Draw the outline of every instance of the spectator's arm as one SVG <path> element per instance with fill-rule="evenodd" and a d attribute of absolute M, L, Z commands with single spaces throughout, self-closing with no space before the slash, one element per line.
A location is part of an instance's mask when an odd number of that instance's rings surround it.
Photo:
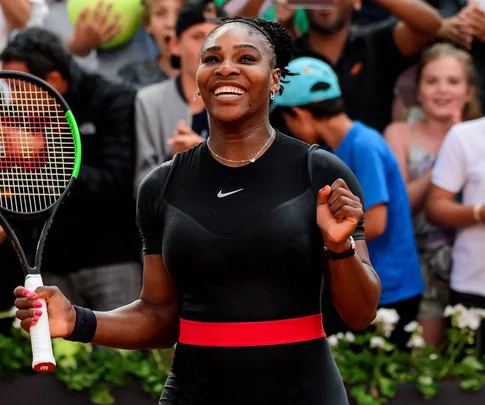
<path fill-rule="evenodd" d="M 97 129 L 96 137 L 100 139 L 97 145 L 97 156 L 91 159 L 97 163 L 82 163 L 76 185 L 73 189 L 74 194 L 79 193 L 85 196 L 88 195 L 92 198 L 98 198 L 102 196 L 116 196 L 122 193 L 131 192 L 134 164 L 134 105 L 135 91 L 123 88 L 123 90 L 114 92 L 97 104 L 101 111 L 97 112 L 97 118 L 94 123 Z"/>
<path fill-rule="evenodd" d="M 450 228 L 464 228 L 470 226 L 476 225 L 478 222 L 475 215 L 473 206 L 464 205 L 456 201 L 456 193 L 447 190 L 433 184 L 431 187 L 427 201 L 427 215 L 430 221 L 438 226 Z M 479 216 L 482 221 L 485 219 L 485 205 L 481 207 Z"/>
<path fill-rule="evenodd" d="M 376 0 L 376 3 L 390 11 L 399 21 L 394 30 L 394 40 L 397 47 L 403 56 L 414 56 L 420 53 L 423 48 L 431 43 L 435 38 L 441 26 L 441 19 L 439 13 L 429 5 L 421 0 Z"/>
<path fill-rule="evenodd" d="M 447 136 L 442 146 L 432 173 L 432 185 L 426 201 L 426 210 L 428 218 L 431 222 L 443 227 L 460 228 L 471 226 L 477 223 L 474 216 L 473 207 L 464 205 L 456 201 L 456 196 L 463 188 L 467 180 L 467 161 L 463 149 L 461 137 L 462 133 L 453 128 Z"/>
<path fill-rule="evenodd" d="M 366 211 L 365 215 L 366 219 L 365 235 L 365 239 L 368 241 L 374 240 L 380 236 L 385 232 L 387 225 L 387 215 L 388 213 L 387 204 L 377 204 Z"/>
<path fill-rule="evenodd" d="M 426 195 L 429 189 L 431 182 L 431 169 L 426 170 L 423 174 L 413 181 L 410 181 L 409 176 L 408 164 L 409 142 L 409 138 L 408 134 L 409 130 L 407 123 L 393 123 L 385 131 L 384 136 L 395 156 L 398 162 L 403 179 L 406 184 L 409 201 L 413 213 L 421 210 L 424 204 Z"/>
<path fill-rule="evenodd" d="M 0 0 L 0 6 L 7 21 L 9 26 L 14 29 L 17 28 L 24 28 L 29 20 L 31 15 L 32 7 L 32 3 L 28 0 Z"/>
<path fill-rule="evenodd" d="M 473 32 L 470 26 L 469 27 L 459 13 L 458 15 L 448 18 L 443 20 L 441 27 L 438 33 L 438 38 L 446 41 L 450 41 L 463 47 L 470 50 L 472 45 L 473 39 Z"/>

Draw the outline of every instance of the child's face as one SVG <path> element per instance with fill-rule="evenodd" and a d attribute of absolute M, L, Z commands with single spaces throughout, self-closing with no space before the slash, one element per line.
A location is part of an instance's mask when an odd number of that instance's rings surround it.
<path fill-rule="evenodd" d="M 149 22 L 146 29 L 154 38 L 161 53 L 164 54 L 168 54 L 168 40 L 175 35 L 175 28 L 176 22 L 181 6 L 182 0 L 153 0 L 151 9 Z"/>

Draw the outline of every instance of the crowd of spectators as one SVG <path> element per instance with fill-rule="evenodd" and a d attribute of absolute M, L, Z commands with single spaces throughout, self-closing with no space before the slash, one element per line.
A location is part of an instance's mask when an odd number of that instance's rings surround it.
<path fill-rule="evenodd" d="M 140 29 L 128 43 L 108 50 L 100 46 L 119 32 L 121 26 L 109 17 L 110 1 L 100 1 L 92 12 L 82 12 L 73 27 L 68 20 L 65 1 L 25 0 L 0 0 L 0 60 L 4 69 L 32 73 L 55 87 L 69 103 L 81 131 L 83 160 L 77 185 L 59 212 L 48 238 L 43 263 L 43 283 L 58 285 L 73 304 L 86 305 L 95 310 L 109 310 L 137 299 L 142 282 L 141 243 L 135 223 L 135 201 L 138 187 L 147 173 L 173 156 L 207 140 L 210 126 L 202 99 L 197 96 L 196 75 L 201 45 L 220 17 L 235 15 L 279 21 L 294 37 L 295 57 L 292 68 L 303 73 L 289 79 L 284 92 L 271 101 L 271 123 L 281 132 L 332 151 L 350 167 L 362 185 L 366 213 L 365 234 L 373 264 L 383 284 L 380 307 L 395 308 L 402 319 L 392 339 L 405 350 L 408 335 L 402 328 L 413 319 L 422 324 L 426 343 L 440 345 L 445 339 L 444 309 L 449 303 L 485 308 L 485 264 L 479 252 L 485 242 L 485 122 L 481 107 L 485 101 L 485 9 L 479 2 L 462 0 L 335 0 L 331 10 L 307 10 L 287 7 L 286 0 L 185 0 L 142 0 L 143 16 Z M 16 256 L 0 230 L 0 251 L 1 279 L 0 310 L 8 311 L 13 304 L 12 288 L 24 281 Z M 328 302 L 323 302 L 325 328 L 329 334 L 347 329 Z"/>

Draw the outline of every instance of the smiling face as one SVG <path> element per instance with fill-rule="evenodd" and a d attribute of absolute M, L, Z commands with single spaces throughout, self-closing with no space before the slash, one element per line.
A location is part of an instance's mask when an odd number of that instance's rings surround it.
<path fill-rule="evenodd" d="M 455 114 L 461 116 L 466 103 L 470 101 L 471 97 L 471 91 L 467 79 L 465 68 L 461 62 L 452 56 L 444 56 L 430 61 L 423 68 L 418 88 L 418 98 L 425 113 L 429 117 L 441 120 L 448 120 L 454 118 Z"/>
<path fill-rule="evenodd" d="M 258 121 L 267 117 L 270 97 L 271 92 L 278 92 L 280 85 L 280 69 L 273 69 L 273 53 L 268 42 L 252 31 L 251 27 L 243 24 L 230 23 L 221 27 L 209 36 L 202 50 L 197 75 L 197 81 L 200 93 L 211 118 L 226 122 L 248 119 Z"/>

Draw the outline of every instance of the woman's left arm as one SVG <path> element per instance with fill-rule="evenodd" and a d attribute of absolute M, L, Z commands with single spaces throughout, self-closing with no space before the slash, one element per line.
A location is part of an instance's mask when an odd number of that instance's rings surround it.
<path fill-rule="evenodd" d="M 344 322 L 353 329 L 358 330 L 365 329 L 375 318 L 381 291 L 381 284 L 378 276 L 371 265 L 365 240 L 357 240 L 355 244 L 355 254 L 349 257 L 340 259 L 328 259 L 328 274 L 332 301 Z M 334 253 L 343 253 L 351 248 L 350 238 L 356 229 L 364 214 L 362 204 L 359 198 L 351 192 L 344 180 L 338 179 L 330 186 L 326 186 L 319 192 L 317 202 L 317 222 L 323 236 L 324 245 L 327 250 Z"/>
<path fill-rule="evenodd" d="M 0 6 L 7 21 L 9 25 L 12 29 L 17 28 L 24 28 L 29 20 L 31 15 L 32 7 L 32 3 L 28 0 L 0 0 Z"/>

